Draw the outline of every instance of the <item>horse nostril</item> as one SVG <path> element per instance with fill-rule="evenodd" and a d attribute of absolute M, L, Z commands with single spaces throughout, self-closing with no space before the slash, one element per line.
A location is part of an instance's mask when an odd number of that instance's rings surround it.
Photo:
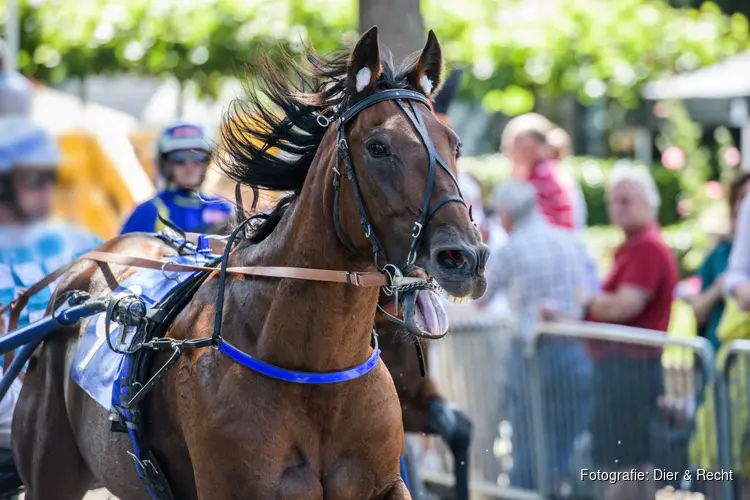
<path fill-rule="evenodd" d="M 490 255 L 489 247 L 484 246 L 484 247 L 480 249 L 477 253 L 477 269 L 480 274 L 483 274 L 486 268 L 487 263 Z"/>
<path fill-rule="evenodd" d="M 461 269 L 468 265 L 470 261 L 470 255 L 463 251 L 454 249 L 438 251 L 437 257 L 437 261 L 440 266 L 451 269 Z"/>

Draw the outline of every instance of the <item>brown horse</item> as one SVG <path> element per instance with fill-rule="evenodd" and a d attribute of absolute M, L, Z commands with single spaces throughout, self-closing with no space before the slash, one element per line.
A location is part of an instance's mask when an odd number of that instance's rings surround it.
<path fill-rule="evenodd" d="M 423 99 L 440 86 L 441 48 L 432 32 L 422 53 L 400 68 L 381 55 L 375 27 L 362 36 L 352 53 L 339 58 L 313 58 L 304 86 L 296 87 L 269 64 L 262 65 L 263 99 L 252 91 L 237 118 L 250 115 L 253 127 L 225 137 L 230 159 L 224 170 L 233 180 L 262 188 L 294 192 L 263 219 L 229 253 L 229 266 L 280 266 L 369 272 L 388 263 L 407 263 L 423 269 L 452 296 L 480 298 L 486 288 L 484 269 L 488 254 L 464 204 L 456 197 L 455 166 L 459 138 L 433 116 Z M 409 495 L 399 474 L 399 459 L 403 446 L 403 428 L 396 390 L 383 362 L 358 379 L 331 385 L 292 384 L 261 375 L 235 362 L 215 348 L 188 349 L 145 398 L 143 440 L 157 458 L 176 499 L 316 499 L 407 499 Z M 111 433 L 108 413 L 70 378 L 71 364 L 83 328 L 65 328 L 48 338 L 30 361 L 13 422 L 13 453 L 30 500 L 71 500 L 81 498 L 87 490 L 103 485 L 122 500 L 149 499 L 136 471 L 127 434 Z M 379 289 L 326 282 L 229 275 L 219 328 L 224 339 L 263 362 L 291 370 L 329 372 L 355 366 L 372 355 L 371 335 Z M 176 340 L 198 338 L 212 331 L 220 283 L 215 273 L 208 277 L 169 327 L 166 335 Z M 137 272 L 134 267 L 81 260 L 62 277 L 57 292 L 84 290 L 96 297 L 110 295 L 118 283 Z M 158 259 L 175 254 L 175 249 L 150 235 L 134 234 L 107 242 L 100 250 L 135 257 Z M 411 323 L 436 336 L 445 332 L 444 318 L 438 317 L 429 290 L 418 291 Z M 155 353 L 150 376 L 167 360 L 168 352 Z M 271 101 L 285 113 L 283 120 L 266 107 Z M 367 251 L 375 246 L 375 263 Z"/>

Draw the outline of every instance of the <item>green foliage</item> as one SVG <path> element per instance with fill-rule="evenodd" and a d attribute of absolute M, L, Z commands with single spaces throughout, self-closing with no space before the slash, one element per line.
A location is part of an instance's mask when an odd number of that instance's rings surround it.
<path fill-rule="evenodd" d="M 215 96 L 223 77 L 243 74 L 247 62 L 252 62 L 261 50 L 278 58 L 283 51 L 295 53 L 300 51 L 304 43 L 314 42 L 316 49 L 326 52 L 339 47 L 345 30 L 353 28 L 356 21 L 355 3 L 350 0 L 326 0 L 324 8 L 311 0 L 290 0 L 274 2 L 262 0 L 66 0 L 20 0 L 21 27 L 21 50 L 18 64 L 23 73 L 40 81 L 55 84 L 67 78 L 122 71 L 175 77 L 182 81 L 193 81 L 204 94 Z M 0 0 L 0 12 L 4 12 L 4 1 Z"/>
<path fill-rule="evenodd" d="M 549 0 L 542 9 L 538 3 L 519 0 L 500 1 L 494 0 L 453 2 L 422 0 L 427 23 L 446 41 L 445 51 L 449 59 L 469 65 L 462 89 L 464 97 L 483 102 L 488 111 L 501 111 L 511 115 L 532 110 L 535 94 L 552 99 L 573 91 L 584 104 L 607 97 L 629 107 L 637 105 L 640 85 L 665 74 L 682 71 L 712 63 L 750 48 L 748 20 L 740 14 L 726 17 L 713 2 L 705 2 L 700 9 L 674 9 L 662 0 Z"/>
<path fill-rule="evenodd" d="M 547 0 L 542 10 L 537 3 L 518 0 L 465 0 L 461 2 L 421 0 L 426 25 L 438 33 L 449 63 L 468 66 L 461 88 L 464 97 L 484 104 L 487 110 L 515 115 L 532 109 L 538 96 L 553 99 L 571 91 L 583 102 L 592 102 L 606 96 L 628 107 L 637 104 L 639 88 L 646 81 L 668 73 L 706 65 L 750 48 L 748 21 L 743 15 L 724 16 L 714 2 L 707 2 L 699 9 L 673 9 L 663 0 Z M 339 47 L 343 38 L 351 38 L 357 22 L 357 0 L 19 0 L 22 14 L 22 50 L 19 60 L 22 72 L 41 81 L 55 83 L 67 78 L 125 70 L 193 80 L 207 94 L 214 95 L 223 76 L 239 74 L 261 49 L 277 57 L 282 49 L 296 54 L 302 42 L 311 42 L 322 53 Z M 4 12 L 4 0 L 0 0 L 0 17 Z"/>

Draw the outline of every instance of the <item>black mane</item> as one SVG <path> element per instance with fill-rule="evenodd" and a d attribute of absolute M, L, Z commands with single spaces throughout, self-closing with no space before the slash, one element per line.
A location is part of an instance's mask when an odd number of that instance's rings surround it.
<path fill-rule="evenodd" d="M 254 215 L 250 240 L 257 243 L 269 235 L 298 196 L 321 141 L 327 129 L 318 124 L 318 114 L 332 119 L 347 103 L 345 91 L 349 53 L 337 53 L 327 57 L 316 56 L 309 50 L 309 55 L 301 64 L 285 54 L 281 65 L 276 65 L 265 53 L 261 56 L 258 64 L 250 70 L 258 82 L 254 89 L 248 86 L 244 100 L 234 100 L 224 117 L 221 129 L 224 154 L 219 163 L 222 172 L 233 181 L 256 188 L 277 191 L 291 191 L 274 208 L 270 213 Z M 377 90 L 407 88 L 406 74 L 415 62 L 411 57 L 398 66 L 393 65 L 391 54 L 381 50 L 382 72 L 376 86 Z"/>

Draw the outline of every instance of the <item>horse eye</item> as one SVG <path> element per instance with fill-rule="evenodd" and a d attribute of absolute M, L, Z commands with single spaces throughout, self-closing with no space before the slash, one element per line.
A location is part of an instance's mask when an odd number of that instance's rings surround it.
<path fill-rule="evenodd" d="M 456 147 L 455 154 L 456 159 L 460 158 L 462 145 L 461 143 L 458 143 Z"/>
<path fill-rule="evenodd" d="M 372 157 L 377 158 L 383 157 L 387 155 L 387 151 L 384 145 L 376 141 L 370 141 L 366 146 L 368 151 Z"/>

